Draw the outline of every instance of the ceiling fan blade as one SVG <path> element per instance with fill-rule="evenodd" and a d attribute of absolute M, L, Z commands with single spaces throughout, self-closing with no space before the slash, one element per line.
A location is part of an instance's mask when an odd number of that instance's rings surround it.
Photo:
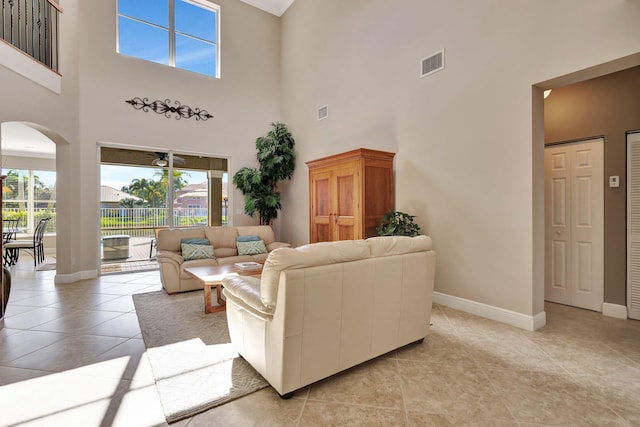
<path fill-rule="evenodd" d="M 175 156 L 174 154 L 173 159 L 174 164 L 178 164 L 183 165 L 186 163 L 185 159 L 181 158 L 183 157 Z"/>

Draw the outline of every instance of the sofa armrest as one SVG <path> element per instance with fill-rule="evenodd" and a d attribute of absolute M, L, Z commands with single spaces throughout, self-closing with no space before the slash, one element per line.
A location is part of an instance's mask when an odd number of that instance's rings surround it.
<path fill-rule="evenodd" d="M 284 247 L 291 247 L 291 244 L 287 243 L 279 242 L 273 242 L 267 245 L 266 244 L 268 252 L 270 252 L 276 249 Z"/>
<path fill-rule="evenodd" d="M 184 262 L 184 258 L 179 254 L 175 252 L 169 251 L 158 251 L 156 257 L 156 258 L 159 263 L 168 262 L 172 262 L 178 265 L 182 264 Z"/>
<path fill-rule="evenodd" d="M 256 277 L 246 276 L 228 276 L 223 279 L 222 284 L 224 289 L 224 293 L 228 300 L 232 300 L 251 311 L 259 313 L 258 317 L 272 316 L 274 311 L 263 305 L 260 294 L 260 279 Z"/>

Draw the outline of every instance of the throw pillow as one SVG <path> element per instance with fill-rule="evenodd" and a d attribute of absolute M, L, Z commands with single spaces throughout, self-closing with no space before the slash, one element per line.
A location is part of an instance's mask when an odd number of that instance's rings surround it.
<path fill-rule="evenodd" d="M 204 245 L 211 245 L 210 241 L 208 239 L 204 238 L 184 238 L 182 239 L 181 240 L 181 244 L 185 244 Z"/>
<path fill-rule="evenodd" d="M 267 253 L 267 250 L 264 241 L 258 240 L 259 241 L 238 242 L 236 243 L 238 251 L 238 255 L 255 255 L 260 254 Z"/>
<path fill-rule="evenodd" d="M 183 260 L 205 259 L 215 259 L 214 253 L 212 245 L 208 245 L 194 244 L 184 243 L 181 245 Z"/>
<path fill-rule="evenodd" d="M 240 236 L 236 237 L 236 242 L 244 242 L 257 241 L 261 240 L 259 236 L 257 235 L 243 235 L 245 236 Z"/>

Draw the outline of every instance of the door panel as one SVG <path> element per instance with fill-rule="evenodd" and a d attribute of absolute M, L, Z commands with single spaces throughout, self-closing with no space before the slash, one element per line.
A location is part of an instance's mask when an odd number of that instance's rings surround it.
<path fill-rule="evenodd" d="M 640 133 L 627 134 L 627 309 L 628 317 L 640 320 Z"/>
<path fill-rule="evenodd" d="M 604 291 L 604 198 L 603 139 L 582 142 L 545 148 L 545 204 L 546 236 L 545 299 L 550 301 L 598 311 L 602 310 Z"/>
<path fill-rule="evenodd" d="M 331 190 L 330 173 L 326 172 L 317 174 L 311 183 L 312 200 L 311 213 L 311 241 L 326 241 L 330 240 L 331 202 L 330 198 Z"/>

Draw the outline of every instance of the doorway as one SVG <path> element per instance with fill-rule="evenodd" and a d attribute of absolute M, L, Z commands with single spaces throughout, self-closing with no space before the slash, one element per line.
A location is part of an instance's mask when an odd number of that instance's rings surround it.
<path fill-rule="evenodd" d="M 159 230 L 172 227 L 220 226 L 225 225 L 228 217 L 226 210 L 227 192 L 227 159 L 141 147 L 101 146 L 100 151 L 100 262 L 102 274 L 141 271 L 159 268 L 155 258 L 155 243 Z"/>
<path fill-rule="evenodd" d="M 603 163 L 604 138 L 597 138 L 545 147 L 544 161 L 545 173 L 545 300 L 601 312 L 604 299 L 604 177 Z"/>

